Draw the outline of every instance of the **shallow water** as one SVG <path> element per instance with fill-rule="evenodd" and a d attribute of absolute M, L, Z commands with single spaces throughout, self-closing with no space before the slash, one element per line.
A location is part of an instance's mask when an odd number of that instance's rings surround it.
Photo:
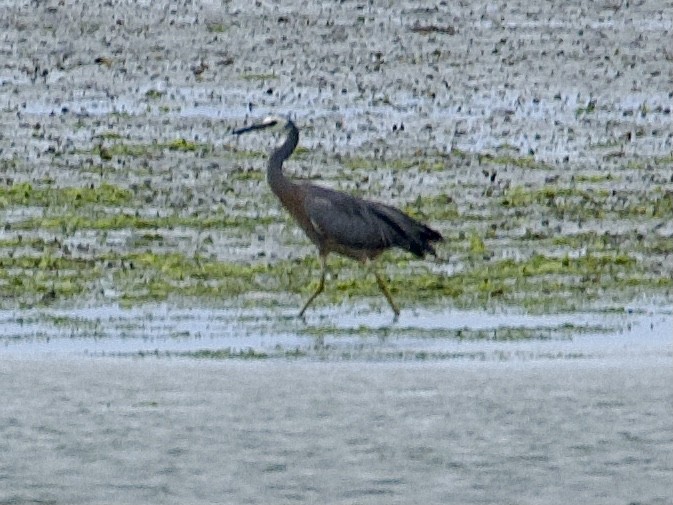
<path fill-rule="evenodd" d="M 427 363 L 335 363 L 268 361 L 114 360 L 80 359 L 2 360 L 3 407 L 0 413 L 0 502 L 5 503 L 518 503 L 670 503 L 673 444 L 670 359 L 609 362 L 570 360 L 483 362 L 461 360 Z"/>
<path fill-rule="evenodd" d="M 284 314 L 269 317 L 259 310 L 178 309 L 160 305 L 125 310 L 117 307 L 27 314 L 1 313 L 3 344 L 0 373 L 4 391 L 0 416 L 0 503 L 511 503 L 556 503 L 561 499 L 581 503 L 670 503 L 673 459 L 672 317 L 668 310 L 533 316 L 507 313 L 406 311 L 394 325 L 386 314 L 324 309 L 306 324 Z M 254 358 L 233 354 L 215 359 L 197 359 L 195 352 L 223 349 L 255 350 Z M 283 350 L 302 350 L 288 356 Z"/>
<path fill-rule="evenodd" d="M 672 319 L 669 309 L 657 308 L 619 313 L 576 312 L 556 315 L 532 315 L 503 312 L 487 313 L 475 310 L 405 310 L 396 322 L 387 312 L 374 312 L 364 307 L 359 310 L 341 308 L 321 309 L 303 321 L 295 317 L 296 309 L 270 310 L 234 308 L 222 309 L 178 308 L 169 304 L 157 304 L 125 309 L 115 305 L 84 309 L 17 311 L 0 311 L 0 341 L 4 355 L 16 358 L 98 356 L 125 356 L 192 357 L 203 351 L 231 351 L 225 357 L 236 357 L 238 353 L 254 352 L 255 357 L 273 359 L 384 361 L 431 360 L 488 360 L 584 359 L 607 361 L 666 358 L 671 356 Z"/>

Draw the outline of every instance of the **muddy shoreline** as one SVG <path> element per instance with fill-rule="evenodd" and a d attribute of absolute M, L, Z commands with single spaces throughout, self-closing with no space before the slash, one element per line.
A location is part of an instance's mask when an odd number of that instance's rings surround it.
<path fill-rule="evenodd" d="M 256 136 L 238 141 L 228 136 L 232 127 L 267 112 L 294 114 L 302 129 L 302 151 L 287 166 L 292 174 L 398 205 L 432 223 L 449 238 L 439 266 L 408 262 L 397 255 L 388 274 L 411 280 L 410 293 L 431 289 L 423 298 L 435 304 L 486 308 L 503 304 L 535 310 L 571 310 L 589 305 L 647 303 L 651 296 L 670 300 L 673 198 L 670 37 L 671 21 L 656 1 L 627 7 L 574 2 L 553 13 L 519 4 L 454 6 L 401 3 L 392 11 L 382 4 L 312 7 L 261 3 L 253 8 L 234 2 L 139 6 L 130 2 L 61 5 L 48 2 L 36 7 L 8 2 L 3 20 L 5 65 L 0 72 L 2 141 L 0 202 L 5 226 L 0 235 L 0 253 L 6 273 L 1 286 L 5 308 L 58 304 L 154 302 L 173 295 L 208 299 L 255 295 L 273 278 L 287 277 L 271 291 L 303 291 L 315 266 L 313 250 L 280 208 L 263 181 L 263 157 L 270 140 Z M 507 278 L 531 271 L 538 282 L 512 286 L 491 271 L 505 271 L 515 263 Z M 562 296 L 548 297 L 539 291 L 549 269 Z M 161 269 L 174 264 L 167 283 Z M 128 265 L 139 267 L 138 275 L 128 275 Z M 480 283 L 494 283 L 481 294 Z M 298 258 L 306 266 L 292 268 Z"/>
<path fill-rule="evenodd" d="M 439 2 L 134 2 L 19 2 L 0 0 L 0 378 L 4 386 L 0 425 L 0 503 L 554 503 L 559 501 L 660 504 L 671 503 L 671 304 L 673 300 L 673 26 L 671 2 Z M 294 316 L 317 280 L 316 252 L 273 197 L 264 180 L 265 155 L 272 141 L 261 135 L 235 140 L 230 130 L 267 113 L 292 114 L 301 128 L 301 148 L 286 166 L 291 175 L 396 205 L 444 233 L 438 261 L 417 261 L 393 252 L 380 263 L 403 313 L 394 325 L 374 282 L 351 263 L 333 257 L 328 288 L 303 323 Z"/>

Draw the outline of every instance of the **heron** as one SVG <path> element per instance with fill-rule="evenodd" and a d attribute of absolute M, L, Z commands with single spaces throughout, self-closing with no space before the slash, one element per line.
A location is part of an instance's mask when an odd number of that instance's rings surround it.
<path fill-rule="evenodd" d="M 327 257 L 331 252 L 359 261 L 373 272 L 378 286 L 397 318 L 401 313 L 384 280 L 371 263 L 387 249 L 398 248 L 408 251 L 417 257 L 423 258 L 427 254 L 436 255 L 433 243 L 444 240 L 440 233 L 394 207 L 381 203 L 364 199 L 339 191 L 301 181 L 293 181 L 283 174 L 283 162 L 291 156 L 299 141 L 299 130 L 291 119 L 273 115 L 267 117 L 260 122 L 232 131 L 236 135 L 262 130 L 282 133 L 286 136 L 270 153 L 267 166 L 267 181 L 272 191 L 311 241 L 318 247 L 321 271 L 318 287 L 304 304 L 298 315 L 302 319 L 308 307 L 324 291 L 327 268 Z"/>

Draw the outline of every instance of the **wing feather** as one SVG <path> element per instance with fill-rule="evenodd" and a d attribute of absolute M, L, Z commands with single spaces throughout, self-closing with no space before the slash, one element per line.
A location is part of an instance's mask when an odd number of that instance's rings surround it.
<path fill-rule="evenodd" d="M 381 227 L 366 202 L 346 194 L 319 188 L 324 191 L 313 192 L 305 201 L 305 208 L 312 225 L 322 241 L 335 244 L 356 250 L 380 250 L 391 246 L 392 242 L 387 235 L 385 227 Z"/>
<path fill-rule="evenodd" d="M 320 242 L 329 246 L 354 251 L 380 251 L 392 247 L 398 247 L 409 251 L 418 256 L 422 256 L 426 253 L 434 254 L 434 249 L 430 243 L 442 240 L 442 236 L 438 232 L 415 220 L 394 207 L 358 198 L 348 194 L 316 186 L 310 186 L 304 203 L 306 212 Z"/>

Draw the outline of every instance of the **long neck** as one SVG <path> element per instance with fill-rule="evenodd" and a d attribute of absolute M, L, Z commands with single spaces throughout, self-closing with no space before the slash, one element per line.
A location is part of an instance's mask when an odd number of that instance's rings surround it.
<path fill-rule="evenodd" d="M 273 192 L 280 197 L 280 193 L 282 189 L 292 185 L 291 181 L 286 178 L 282 172 L 282 163 L 288 159 L 298 144 L 299 137 L 299 133 L 294 123 L 289 122 L 287 136 L 282 144 L 273 151 L 270 156 L 267 167 L 267 180 Z"/>

